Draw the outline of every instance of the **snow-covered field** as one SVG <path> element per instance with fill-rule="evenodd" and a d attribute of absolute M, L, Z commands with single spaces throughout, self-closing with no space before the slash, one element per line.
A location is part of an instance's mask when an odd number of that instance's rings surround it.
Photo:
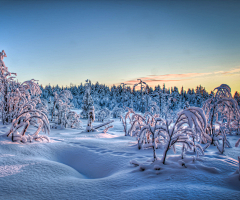
<path fill-rule="evenodd" d="M 216 147 L 212 146 L 205 151 L 205 155 L 193 162 L 193 156 L 190 152 L 185 156 L 184 160 L 186 167 L 182 166 L 181 153 L 178 148 L 175 155 L 171 149 L 168 155 L 166 165 L 157 164 L 153 164 L 149 161 L 152 157 L 152 149 L 145 149 L 138 150 L 136 138 L 124 136 L 123 127 L 119 119 L 115 119 L 114 128 L 110 129 L 106 134 L 102 133 L 103 128 L 95 133 L 82 133 L 82 130 L 70 129 L 52 129 L 49 137 L 51 142 L 13 143 L 10 138 L 3 136 L 9 129 L 9 126 L 0 125 L 0 199 L 240 199 L 240 185 L 239 174 L 235 173 L 238 168 L 237 156 L 240 156 L 240 148 L 234 146 L 239 136 L 228 136 L 230 142 L 233 147 L 227 148 L 223 156 L 219 153 Z M 163 149 L 157 149 L 157 156 L 161 158 Z M 129 162 L 133 160 L 142 164 L 135 166 Z M 88 124 L 86 120 L 82 120 L 84 125 Z M 29 128 L 27 133 L 31 132 L 33 128 Z M 94 122 L 95 126 L 99 122 Z"/>

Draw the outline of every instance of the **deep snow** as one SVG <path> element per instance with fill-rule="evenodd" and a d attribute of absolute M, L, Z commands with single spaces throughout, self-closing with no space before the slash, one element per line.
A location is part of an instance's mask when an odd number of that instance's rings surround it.
<path fill-rule="evenodd" d="M 191 199 L 240 199 L 240 184 L 238 171 L 236 174 L 238 167 L 237 156 L 240 156 L 240 147 L 233 147 L 239 136 L 228 136 L 233 148 L 227 148 L 223 155 L 219 154 L 217 148 L 212 146 L 206 150 L 205 155 L 193 162 L 193 156 L 190 152 L 185 155 L 184 162 L 186 167 L 182 166 L 180 145 L 175 155 L 171 149 L 167 157 L 167 162 L 164 166 L 158 161 L 152 165 L 149 161 L 152 157 L 152 149 L 145 149 L 138 150 L 136 138 L 124 136 L 123 127 L 119 119 L 115 119 L 114 128 L 110 129 L 105 135 L 102 131 L 104 128 L 95 133 L 82 133 L 82 130 L 70 129 L 51 129 L 50 137 L 50 142 L 17 143 L 13 143 L 10 138 L 3 136 L 11 127 L 0 125 L 0 198 L 3 199 Z M 161 158 L 163 149 L 157 149 L 157 156 Z M 131 161 L 140 163 L 140 166 L 134 166 Z M 83 130 L 88 122 L 82 119 L 84 125 Z M 30 133 L 34 128 L 30 128 L 26 133 Z M 94 122 L 95 126 L 100 122 Z"/>

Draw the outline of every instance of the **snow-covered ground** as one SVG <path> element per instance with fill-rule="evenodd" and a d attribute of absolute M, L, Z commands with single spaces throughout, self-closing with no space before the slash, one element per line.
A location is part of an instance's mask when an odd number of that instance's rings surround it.
<path fill-rule="evenodd" d="M 9 126 L 0 125 L 0 199 L 240 199 L 240 187 L 239 174 L 235 173 L 238 168 L 238 164 L 237 157 L 240 156 L 240 147 L 233 147 L 239 136 L 228 136 L 233 148 L 227 148 L 223 155 L 219 154 L 217 147 L 211 146 L 206 150 L 205 155 L 194 161 L 191 153 L 186 154 L 184 160 L 186 167 L 182 166 L 180 147 L 175 155 L 171 149 L 167 157 L 166 166 L 159 163 L 152 163 L 148 161 L 152 158 L 152 149 L 138 150 L 136 138 L 128 137 L 124 136 L 123 127 L 119 119 L 115 119 L 114 128 L 110 129 L 107 134 L 102 133 L 103 128 L 95 133 L 82 133 L 82 130 L 68 129 L 58 130 L 53 128 L 49 136 L 51 142 L 14 143 L 3 135 L 9 130 Z M 161 158 L 163 149 L 157 149 L 157 156 Z M 130 161 L 141 163 L 140 166 L 134 166 Z M 86 120 L 82 120 L 84 125 L 88 124 Z M 29 128 L 27 133 L 30 133 L 33 128 Z M 95 125 L 100 122 L 94 122 Z"/>

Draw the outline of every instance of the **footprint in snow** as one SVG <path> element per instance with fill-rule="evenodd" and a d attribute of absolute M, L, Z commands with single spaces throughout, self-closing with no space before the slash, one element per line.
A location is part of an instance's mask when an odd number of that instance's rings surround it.
<path fill-rule="evenodd" d="M 135 153 L 125 153 L 125 156 L 130 156 L 135 155 Z"/>
<path fill-rule="evenodd" d="M 124 152 L 114 152 L 111 154 L 118 155 L 122 155 L 126 153 Z"/>

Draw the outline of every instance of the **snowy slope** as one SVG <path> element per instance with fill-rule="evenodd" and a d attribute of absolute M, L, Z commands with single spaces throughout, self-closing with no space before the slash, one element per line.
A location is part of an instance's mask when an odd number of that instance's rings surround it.
<path fill-rule="evenodd" d="M 161 170 L 155 170 L 154 165 L 147 161 L 152 158 L 152 149 L 138 150 L 136 139 L 131 137 L 124 137 L 123 126 L 117 118 L 113 124 L 114 128 L 110 129 L 107 134 L 101 132 L 103 129 L 96 133 L 82 133 L 82 130 L 64 129 L 62 130 L 52 129 L 50 135 L 50 142 L 36 142 L 24 144 L 20 143 L 13 143 L 10 138 L 3 136 L 9 128 L 9 126 L 0 125 L 0 199 L 191 199 L 240 199 L 240 182 L 238 179 L 239 174 L 233 174 L 238 168 L 237 156 L 240 156 L 240 149 L 233 146 L 240 136 L 228 136 L 233 147 L 230 149 L 228 147 L 223 155 L 219 154 L 217 148 L 213 146 L 207 149 L 204 156 L 194 162 L 191 153 L 187 154 L 184 160 L 187 168 L 181 165 L 180 150 L 175 154 L 170 150 L 167 159 L 166 165 L 158 164 Z M 140 167 L 129 164 L 133 160 L 141 163 Z M 157 149 L 157 156 L 161 158 L 163 149 Z M 86 126 L 86 121 L 82 121 Z M 32 128 L 27 131 L 31 132 Z"/>

